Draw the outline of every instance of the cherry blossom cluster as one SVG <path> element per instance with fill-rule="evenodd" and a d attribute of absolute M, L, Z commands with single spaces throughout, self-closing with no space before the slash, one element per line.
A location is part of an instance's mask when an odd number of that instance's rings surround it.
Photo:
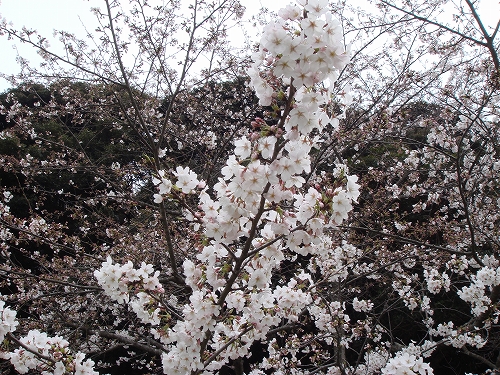
<path fill-rule="evenodd" d="M 477 316 L 487 311 L 492 302 L 490 298 L 487 294 L 492 291 L 493 287 L 500 285 L 500 269 L 497 261 L 497 266 L 490 267 L 488 266 L 481 267 L 476 273 L 477 274 L 471 276 L 471 281 L 470 285 L 464 287 L 458 291 L 458 294 L 461 299 L 471 304 L 471 310 L 474 315 Z M 497 324 L 499 317 L 498 312 L 494 317 L 494 323 Z"/>
<path fill-rule="evenodd" d="M 28 373 L 30 370 L 35 369 L 43 374 L 47 374 L 61 375 L 69 373 L 77 375 L 99 375 L 93 368 L 94 364 L 92 360 L 88 359 L 84 361 L 85 355 L 81 352 L 73 356 L 68 348 L 69 343 L 60 336 L 51 337 L 44 333 L 37 330 L 30 330 L 26 336 L 20 339 L 23 346 L 14 350 L 13 352 L 9 354 L 10 360 L 18 373 L 23 374 Z"/>
<path fill-rule="evenodd" d="M 270 125 L 260 117 L 252 122 L 253 133 L 235 140 L 234 154 L 228 158 L 218 182 L 210 189 L 204 188 L 199 195 L 199 212 L 195 215 L 203 222 L 199 229 L 209 245 L 200 246 L 197 260 L 186 259 L 183 266 L 187 284 L 195 291 L 183 311 L 184 318 L 162 335 L 158 330 L 158 335 L 170 350 L 163 357 L 164 373 L 179 374 L 204 368 L 208 371 L 216 371 L 229 360 L 248 355 L 253 340 L 264 339 L 271 328 L 284 320 L 295 321 L 313 301 L 309 288 L 313 285 L 311 277 L 304 270 L 284 285 L 273 286 L 271 276 L 290 251 L 303 255 L 328 252 L 323 229 L 342 224 L 360 194 L 356 176 L 337 173 L 337 186 L 325 189 L 319 184 L 309 184 L 306 178 L 312 171 L 310 153 L 317 141 L 310 133 L 335 122 L 325 109 L 331 98 L 322 83 L 326 80 L 335 81 L 335 72 L 344 66 L 349 58 L 342 44 L 338 24 L 318 1 L 304 3 L 305 7 L 292 6 L 281 12 L 282 19 L 266 28 L 249 74 L 261 104 L 269 105 L 280 99 L 289 103 L 280 109 L 278 124 Z M 199 342 L 203 342 L 208 353 L 218 353 L 218 357 L 207 366 L 200 357 Z M 170 191 L 172 184 L 164 179 L 163 172 L 154 181 L 161 195 Z M 195 175 L 189 174 L 188 182 L 174 184 L 179 188 L 186 186 L 184 193 L 192 192 L 198 182 Z M 225 316 L 220 316 L 223 307 L 227 312 Z"/>
<path fill-rule="evenodd" d="M 352 300 L 354 310 L 358 311 L 359 312 L 366 312 L 371 311 L 374 305 L 372 304 L 370 300 L 360 300 L 356 297 Z"/>
<path fill-rule="evenodd" d="M 389 360 L 386 365 L 382 368 L 381 373 L 385 375 L 429 375 L 434 373 L 431 367 L 427 363 L 423 362 L 423 358 L 403 352 L 404 353 L 399 353 L 394 357 Z"/>
<path fill-rule="evenodd" d="M 328 1 L 324 0 L 299 1 L 300 5 L 290 5 L 279 11 L 280 18 L 266 26 L 260 42 L 260 50 L 253 55 L 254 63 L 248 72 L 253 86 L 262 105 L 270 105 L 276 90 L 277 80 L 273 82 L 272 77 L 281 78 L 283 83 L 287 84 L 292 83 L 295 88 L 311 87 L 315 84 L 328 80 L 333 85 L 338 73 L 349 61 L 349 55 L 343 46 L 341 25 L 328 11 Z M 305 129 L 317 125 L 315 119 L 310 117 L 314 112 L 315 101 L 309 102 L 307 97 L 304 104 L 311 103 L 311 107 L 303 106 L 304 112 L 297 110 L 293 113 L 290 125 L 292 128 L 297 120 L 310 120 L 310 124 L 304 124 Z"/>
<path fill-rule="evenodd" d="M 436 327 L 429 330 L 429 333 L 434 336 L 439 336 L 444 338 L 443 342 L 446 345 L 452 346 L 456 348 L 462 348 L 467 345 L 478 348 L 482 348 L 486 344 L 487 340 L 477 328 L 471 327 L 467 330 L 462 327 L 456 327 L 453 322 L 450 321 L 445 323 L 439 323 Z"/>
<path fill-rule="evenodd" d="M 160 324 L 160 319 L 159 315 L 160 309 L 157 305 L 157 301 L 153 296 L 163 292 L 163 288 L 158 279 L 159 271 L 154 271 L 153 266 L 142 262 L 140 269 L 135 269 L 132 262 L 130 261 L 123 265 L 118 264 L 113 262 L 109 255 L 107 261 L 103 263 L 100 269 L 95 271 L 94 275 L 98 282 L 104 288 L 104 293 L 117 302 L 121 304 L 128 303 L 140 319 L 145 323 Z"/>
<path fill-rule="evenodd" d="M 80 352 L 73 355 L 68 347 L 69 342 L 60 336 L 50 337 L 46 333 L 35 330 L 30 330 L 27 335 L 18 340 L 20 347 L 15 349 L 11 352 L 1 351 L 0 356 L 3 359 L 10 360 L 18 374 L 26 374 L 31 370 L 35 370 L 42 374 L 47 375 L 51 374 L 56 375 L 72 374 L 79 375 L 98 375 L 98 372 L 94 371 L 94 362 L 90 359 L 85 359 L 85 354 Z M 2 330 L 0 334 L 4 335 L 15 330 L 18 322 L 15 318 L 15 312 L 3 306 L 4 302 L 0 301 L 0 311 L 2 314 L 2 321 L 0 324 Z"/>
<path fill-rule="evenodd" d="M 0 300 L 0 314 L 1 318 L 0 325 L 0 342 L 2 342 L 7 334 L 7 333 L 15 331 L 16 328 L 19 323 L 16 318 L 17 313 L 13 310 L 6 306 L 5 307 L 5 302 Z"/>
<path fill-rule="evenodd" d="M 450 286 L 450 281 L 449 276 L 445 273 L 440 274 L 435 268 L 430 270 L 424 270 L 424 277 L 426 280 L 428 290 L 433 294 L 439 293 L 443 289 L 449 292 Z"/>
<path fill-rule="evenodd" d="M 164 197 L 170 195 L 172 188 L 174 188 L 181 193 L 187 194 L 191 193 L 195 188 L 204 186 L 204 183 L 199 181 L 195 172 L 192 171 L 187 167 L 178 166 L 172 174 L 176 179 L 176 183 L 172 185 L 171 179 L 169 178 L 164 170 L 158 170 L 158 176 L 153 176 L 153 182 L 158 188 L 158 193 L 154 195 L 154 199 L 155 203 L 159 203 L 163 201 Z"/>
<path fill-rule="evenodd" d="M 182 200 L 182 194 L 196 193 L 199 197 L 198 211 L 189 213 L 187 217 L 195 222 L 194 228 L 205 240 L 205 244 L 199 245 L 196 259 L 185 259 L 183 266 L 186 283 L 194 291 L 182 312 L 183 319 L 167 330 L 154 328 L 154 332 L 169 349 L 163 356 L 164 372 L 171 374 L 182 374 L 201 369 L 216 371 L 229 360 L 247 355 L 253 340 L 264 339 L 271 328 L 284 320 L 295 321 L 313 301 L 310 289 L 314 284 L 310 275 L 303 270 L 284 285 L 272 286 L 272 273 L 290 253 L 320 255 L 330 251 L 324 229 L 342 224 L 360 195 L 356 176 L 349 176 L 345 167 L 333 172 L 337 185 L 324 189 L 319 178 L 314 184 L 307 180 L 312 172 L 310 153 L 319 139 L 310 135 L 321 130 L 328 124 L 337 125 L 327 110 L 332 90 L 325 89 L 324 81 L 333 85 L 338 70 L 343 68 L 348 61 L 339 24 L 327 11 L 327 2 L 311 0 L 282 10 L 280 20 L 265 28 L 258 52 L 253 55 L 254 63 L 248 72 L 261 104 L 278 107 L 278 123 L 271 124 L 259 117 L 252 122 L 252 132 L 235 140 L 234 154 L 229 156 L 218 182 L 210 188 L 186 167 L 177 167 L 175 172 L 161 171 L 152 179 L 158 190 L 154 201 L 161 204 L 165 199 Z M 218 352 L 218 358 L 205 365 L 200 355 L 200 341 L 207 352 Z M 278 99 L 287 103 L 278 105 Z"/>

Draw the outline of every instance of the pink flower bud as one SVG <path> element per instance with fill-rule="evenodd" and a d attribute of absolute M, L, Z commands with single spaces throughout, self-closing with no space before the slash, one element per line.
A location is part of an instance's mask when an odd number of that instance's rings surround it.
<path fill-rule="evenodd" d="M 253 132 L 252 134 L 251 132 L 250 139 L 251 141 L 255 141 L 260 138 L 260 134 L 257 132 Z"/>

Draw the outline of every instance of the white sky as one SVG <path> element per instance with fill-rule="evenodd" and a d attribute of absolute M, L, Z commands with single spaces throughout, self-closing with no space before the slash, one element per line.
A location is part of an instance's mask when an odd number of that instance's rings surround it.
<path fill-rule="evenodd" d="M 96 22 L 89 8 L 96 7 L 103 7 L 105 3 L 101 0 L 0 0 L 0 18 L 4 18 L 18 28 L 25 26 L 36 30 L 50 41 L 52 37 L 54 29 L 69 31 L 82 38 L 86 35 L 84 24 L 90 32 L 95 28 Z M 27 46 L 13 40 L 7 40 L 6 36 L 0 36 L 0 72 L 7 74 L 14 74 L 20 71 L 16 60 L 17 53 L 15 47 L 20 55 L 36 65 L 41 61 L 32 47 Z M 294 0 L 240 0 L 247 9 L 245 13 L 246 18 L 257 13 L 263 5 L 272 11 L 277 11 Z M 0 77 L 0 92 L 5 91 L 9 86 L 8 82 Z M 54 41 L 51 46 L 58 45 Z"/>
<path fill-rule="evenodd" d="M 103 7 L 103 0 L 0 0 L 0 19 L 4 18 L 18 28 L 25 26 L 35 29 L 50 40 L 54 29 L 69 31 L 83 38 L 85 34 L 85 24 L 90 32 L 95 28 L 96 22 L 90 11 L 90 7 Z M 33 48 L 8 39 L 4 36 L 0 36 L 0 72 L 7 74 L 16 74 L 19 70 L 16 60 L 17 53 L 13 46 L 15 45 L 21 56 L 26 58 L 33 64 L 38 65 L 41 60 Z M 295 0 L 240 0 L 247 9 L 245 17 L 249 18 L 258 13 L 262 5 L 275 12 Z M 495 26 L 500 14 L 500 0 L 481 0 L 479 11 L 480 15 L 489 25 Z M 0 78 L 0 93 L 10 87 L 5 79 Z M 354 0 L 349 0 L 354 4 L 361 6 L 366 1 Z M 56 46 L 56 41 L 50 44 Z"/>

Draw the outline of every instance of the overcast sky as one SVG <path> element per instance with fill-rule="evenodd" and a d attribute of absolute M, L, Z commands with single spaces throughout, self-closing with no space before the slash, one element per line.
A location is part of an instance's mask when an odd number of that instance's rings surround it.
<path fill-rule="evenodd" d="M 93 16 L 90 11 L 90 7 L 103 7 L 103 0 L 0 0 L 0 16 L 13 23 L 16 28 L 27 26 L 37 30 L 43 35 L 51 37 L 54 29 L 70 31 L 82 38 L 85 34 L 85 24 L 90 31 L 94 29 L 96 24 Z M 0 73 L 13 74 L 19 71 L 16 61 L 17 52 L 13 47 L 15 43 L 20 55 L 37 65 L 40 61 L 33 48 L 7 40 L 6 36 L 0 36 Z M 256 14 L 263 4 L 272 11 L 276 11 L 295 0 L 241 0 L 242 4 L 247 8 L 246 17 Z M 491 25 L 495 25 L 500 15 L 500 0 L 481 0 L 480 16 Z M 10 87 L 5 79 L 0 78 L 0 93 Z M 351 0 L 355 4 L 357 0 Z"/>
<path fill-rule="evenodd" d="M 91 32 L 96 24 L 94 18 L 90 11 L 90 7 L 103 7 L 103 0 L 0 0 L 0 16 L 13 23 L 16 28 L 26 26 L 35 29 L 42 35 L 52 37 L 53 29 L 70 31 L 82 38 L 85 34 L 85 25 Z M 36 64 L 40 61 L 33 48 L 9 40 L 4 36 L 0 36 L 0 72 L 7 74 L 17 73 L 19 70 L 16 60 L 17 53 L 15 47 L 21 56 Z M 242 4 L 247 8 L 246 17 L 257 13 L 262 4 L 274 12 L 294 0 L 241 0 Z M 6 80 L 0 78 L 0 93 L 9 87 Z"/>

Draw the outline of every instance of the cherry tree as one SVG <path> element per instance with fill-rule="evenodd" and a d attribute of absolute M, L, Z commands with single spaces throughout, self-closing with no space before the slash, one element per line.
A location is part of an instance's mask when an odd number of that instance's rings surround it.
<path fill-rule="evenodd" d="M 367 296 L 379 296 L 379 323 L 390 344 L 393 359 L 387 363 L 386 373 L 397 373 L 394 364 L 401 355 L 421 355 L 430 359 L 436 370 L 445 371 L 442 361 L 459 373 L 497 370 L 499 365 L 497 333 L 498 315 L 498 231 L 497 227 L 498 197 L 496 172 L 498 164 L 498 36 L 499 22 L 490 28 L 480 19 L 477 3 L 467 1 L 454 9 L 450 3 L 428 1 L 412 3 L 381 1 L 372 12 L 352 8 L 357 18 L 347 16 L 343 19 L 349 34 L 364 35 L 365 42 L 355 52 L 343 79 L 351 79 L 353 98 L 362 106 L 354 107 L 343 123 L 344 142 L 333 139 L 324 157 L 346 162 L 359 175 L 362 191 L 359 210 L 345 229 L 351 230 L 350 243 L 364 250 L 367 263 L 374 266 L 370 275 L 376 282 L 362 281 L 355 273 L 345 280 L 344 291 L 348 285 L 365 288 Z M 366 52 L 382 37 L 385 42 L 376 54 Z M 349 295 L 345 301 L 354 301 Z"/>
<path fill-rule="evenodd" d="M 18 322 L 10 307 L 4 310 L 8 339 L 20 347 L 11 352 L 5 348 L 4 355 L 21 374 L 27 371 L 93 373 L 94 361 L 76 350 L 85 347 L 99 348 L 98 338 L 129 345 L 160 358 L 165 373 L 209 373 L 229 364 L 238 372 L 253 343 L 269 341 L 270 349 L 275 343 L 270 338 L 288 330 L 308 312 L 310 302 L 318 306 L 315 314 L 324 314 L 323 302 L 314 285 L 315 258 L 327 256 L 331 236 L 326 230 L 343 222 L 359 194 L 355 180 L 340 166 L 333 177 L 312 175 L 310 153 L 320 138 L 310 135 L 336 123 L 328 110 L 337 73 L 349 59 L 342 42 L 342 29 L 322 4 L 313 2 L 285 9 L 278 20 L 268 25 L 248 73 L 261 105 L 273 107 L 260 118 L 254 118 L 246 131 L 233 130 L 234 154 L 228 156 L 217 183 L 209 187 L 189 166 L 175 165 L 166 157 L 172 154 L 170 133 L 175 131 L 175 109 L 187 86 L 193 84 L 187 75 L 196 54 L 225 50 L 213 45 L 224 33 L 223 26 L 231 16 L 239 16 L 237 3 L 196 3 L 191 8 L 191 17 L 179 24 L 188 34 L 189 41 L 178 46 L 184 56 L 181 71 L 167 70 L 164 59 L 169 50 L 155 44 L 159 40 L 168 45 L 177 44 L 155 22 L 167 27 L 176 9 L 164 7 L 149 9 L 147 3 L 134 2 L 130 18 L 123 18 L 116 2 L 106 2 L 106 11 L 95 10 L 99 19 L 107 19 L 100 30 L 103 48 L 86 52 L 85 46 L 72 35 L 60 33 L 68 56 L 55 56 L 29 29 L 19 33 L 4 26 L 3 31 L 39 48 L 50 68 L 62 62 L 69 65 L 69 71 L 59 71 L 61 75 L 102 82 L 93 89 L 107 94 L 112 86 L 120 89 L 94 105 L 100 109 L 85 112 L 84 108 L 91 108 L 93 96 L 64 87 L 60 91 L 61 99 L 53 98 L 33 106 L 42 108 L 37 115 L 51 117 L 73 115 L 72 125 L 85 124 L 90 113 L 102 122 L 108 119 L 98 110 L 110 105 L 119 110 L 112 129 L 119 130 L 124 122 L 147 153 L 138 168 L 149 168 L 156 191 L 153 197 L 158 209 L 153 217 L 158 227 L 120 241 L 120 231 L 106 227 L 106 235 L 113 244 L 87 250 L 80 240 L 68 256 L 37 254 L 29 257 L 43 267 L 58 270 L 68 262 L 83 268 L 101 287 L 96 287 L 82 274 L 75 283 L 73 266 L 55 277 L 24 272 L 9 249 L 14 242 L 17 252 L 30 253 L 18 243 L 36 241 L 67 249 L 74 238 L 64 233 L 66 223 L 46 221 L 38 203 L 28 221 L 12 216 L 8 203 L 14 194 L 5 190 L 4 218 L 5 228 L 4 257 L 9 264 L 5 269 L 6 286 L 30 303 L 42 293 L 37 287 L 30 291 L 27 284 L 32 277 L 43 285 L 53 284 L 64 289 L 65 309 L 28 309 L 27 325 L 58 320 L 57 332 L 63 334 L 68 330 L 87 337 L 69 348 L 69 341 L 32 329 L 19 339 L 11 332 Z M 145 184 L 131 176 L 131 171 L 114 163 L 109 167 L 128 181 L 115 190 L 114 182 L 83 148 L 74 150 L 77 162 L 97 169 L 106 196 L 87 199 L 86 205 L 100 205 L 110 200 L 122 203 L 133 200 L 134 184 Z M 15 128 L 41 145 L 53 130 L 37 133 L 30 122 L 31 111 L 15 102 L 4 110 L 7 122 L 15 122 Z M 139 46 L 133 71 L 127 71 L 123 62 L 129 46 L 120 39 L 118 22 L 121 18 Z M 39 174 L 48 161 L 26 154 L 22 159 L 8 165 L 14 171 L 20 167 L 27 178 Z M 283 262 L 309 255 L 311 267 L 295 270 L 281 282 L 271 280 Z M 254 372 L 281 367 L 288 359 L 279 357 L 255 364 Z M 68 151 L 63 149 L 50 161 L 65 166 Z M 150 89 L 168 93 L 165 103 L 152 99 Z M 80 324 L 89 315 L 97 314 L 102 324 Z M 152 257 L 142 250 L 145 242 L 158 243 L 158 235 L 162 243 L 153 245 Z M 212 79 L 222 67 L 202 72 L 206 79 Z M 178 223 L 177 231 L 185 233 L 185 238 L 173 237 L 172 222 Z M 210 29 L 214 33 L 202 38 L 196 36 L 195 31 Z M 102 57 L 107 51 L 112 61 L 102 65 Z M 3 137 L 13 139 L 15 133 L 9 127 Z M 102 258 L 102 262 L 94 272 L 90 267 Z M 26 65 L 28 77 L 38 74 Z M 299 333 L 292 333 L 288 341 L 298 340 Z M 113 75 L 112 65 L 118 66 L 119 76 Z M 283 51 L 291 58 L 285 66 Z M 142 86 L 134 82 L 144 78 L 148 78 Z M 107 300 L 96 302 L 100 295 L 108 296 Z M 104 330 L 104 326 L 128 328 Z M 147 69 L 142 68 L 145 60 L 151 63 Z M 91 228 L 79 227 L 85 235 Z M 159 13 L 148 17 L 147 12 L 152 10 Z M 141 260 L 140 267 L 130 259 Z M 103 313 L 115 318 L 102 319 Z M 63 113 L 58 105 L 63 101 Z"/>
<path fill-rule="evenodd" d="M 285 7 L 267 24 L 253 55 L 240 59 L 224 41 L 230 25 L 239 21 L 243 8 L 234 1 L 196 1 L 185 10 L 178 1 L 159 6 L 133 0 L 123 9 L 118 1 L 105 1 L 105 8 L 93 10 L 101 23 L 92 41 L 98 48 L 65 32 L 59 33 L 66 55 L 54 54 L 41 36 L 30 30 L 17 31 L 3 22 L 0 32 L 36 47 L 45 59 L 41 70 L 25 64 L 21 79 L 49 78 L 50 86 L 9 92 L 3 105 L 2 156 L 2 292 L 1 313 L 2 357 L 20 373 L 123 373 L 126 363 L 135 373 L 200 374 L 220 373 L 361 374 L 431 374 L 454 348 L 478 363 L 456 371 L 498 370 L 498 300 L 500 280 L 498 257 L 498 55 L 497 28 L 488 32 L 471 1 L 461 10 L 457 28 L 432 17 L 442 4 L 430 1 L 413 5 L 381 1 L 370 13 L 342 3 L 329 8 L 327 0 L 309 0 Z M 366 52 L 381 38 L 388 41 L 377 55 Z M 206 69 L 195 74 L 196 62 L 202 60 Z"/>

